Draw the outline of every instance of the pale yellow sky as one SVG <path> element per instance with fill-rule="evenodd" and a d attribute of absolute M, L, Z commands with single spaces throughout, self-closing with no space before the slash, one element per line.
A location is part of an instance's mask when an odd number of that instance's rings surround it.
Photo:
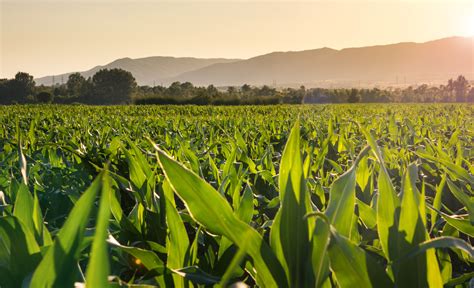
<path fill-rule="evenodd" d="M 408 41 L 421 42 L 452 36 L 474 36 L 474 0 L 380 0 L 376 1 L 358 0 L 317 0 L 308 2 L 268 1 L 263 0 L 245 1 L 176 1 L 172 2 L 154 1 L 66 1 L 0 0 L 0 78 L 11 77 L 18 71 L 25 71 L 37 77 L 73 71 L 84 71 L 96 65 L 102 65 L 121 57 L 176 56 L 245 58 L 275 51 L 302 50 L 324 47 L 339 48 L 395 43 Z"/>

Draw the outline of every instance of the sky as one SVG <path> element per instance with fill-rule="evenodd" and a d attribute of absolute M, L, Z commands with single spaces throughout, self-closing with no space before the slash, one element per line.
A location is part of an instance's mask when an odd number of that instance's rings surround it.
<path fill-rule="evenodd" d="M 152 56 L 185 56 L 209 58 L 219 57 L 234 58 L 247 58 L 275 51 L 294 51 L 329 47 L 337 49 L 404 42 L 423 42 L 453 36 L 474 36 L 474 0 L 317 0 L 304 2 L 255 0 L 251 1 L 211 1 L 181 0 L 170 2 L 161 1 L 63 0 L 0 0 L 0 78 L 12 78 L 17 71 L 25 71 L 37 77 L 74 71 L 85 71 L 97 65 L 103 65 L 123 57 L 137 58 Z"/>

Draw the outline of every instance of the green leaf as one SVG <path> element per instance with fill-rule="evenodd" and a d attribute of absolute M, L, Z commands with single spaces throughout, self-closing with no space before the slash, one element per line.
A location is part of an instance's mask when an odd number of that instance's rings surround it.
<path fill-rule="evenodd" d="M 112 192 L 110 180 L 107 172 L 104 172 L 101 177 L 102 185 L 102 192 L 96 225 L 95 233 L 92 245 L 91 253 L 86 273 L 86 284 L 90 287 L 108 287 L 108 279 L 110 267 L 108 256 L 107 245 L 106 241 L 108 232 L 107 231 L 109 222 L 110 210 L 110 202 L 109 198 Z"/>
<path fill-rule="evenodd" d="M 448 186 L 453 194 L 459 201 L 461 203 L 462 203 L 467 210 L 469 214 L 469 219 L 472 225 L 474 225 L 474 197 L 470 197 L 451 181 L 447 179 Z"/>
<path fill-rule="evenodd" d="M 315 279 L 315 287 L 321 287 L 321 286 L 327 278 L 329 274 L 329 259 L 327 253 L 327 248 L 329 244 L 330 240 L 330 226 L 329 221 L 325 215 L 319 212 L 313 212 L 309 214 L 308 213 L 307 217 L 313 216 L 317 216 L 315 223 L 315 228 L 312 235 L 312 264 L 313 272 Z"/>
<path fill-rule="evenodd" d="M 366 204 L 358 199 L 356 199 L 356 202 L 358 207 L 360 218 L 369 229 L 374 229 L 377 223 L 376 220 L 376 211 L 370 206 Z"/>
<path fill-rule="evenodd" d="M 196 284 L 206 285 L 210 285 L 218 283 L 220 280 L 220 278 L 211 275 L 207 273 L 206 273 L 197 267 L 195 266 L 189 266 L 191 267 L 186 267 L 178 269 L 172 269 L 172 271 L 178 275 L 182 276 Z"/>
<path fill-rule="evenodd" d="M 402 199 L 399 226 L 399 231 L 404 237 L 399 237 L 399 248 L 400 254 L 405 253 L 420 243 L 424 242 L 429 236 L 427 232 L 422 217 L 426 215 L 421 215 L 420 203 L 424 204 L 424 199 L 421 199 L 415 183 L 418 176 L 418 171 L 415 163 L 408 166 L 403 181 Z M 396 284 L 401 287 L 406 287 L 410 286 L 415 287 L 441 287 L 443 284 L 436 256 L 434 251 L 427 251 L 408 261 L 401 262 L 394 266 L 395 278 Z"/>
<path fill-rule="evenodd" d="M 349 170 L 338 178 L 331 186 L 329 203 L 325 213 L 331 223 L 337 230 L 340 234 L 346 237 L 350 237 L 352 218 L 354 217 L 355 197 L 355 187 L 356 183 L 355 172 L 356 170 L 354 165 Z"/>
<path fill-rule="evenodd" d="M 166 270 L 165 266 L 163 262 L 154 252 L 140 248 L 121 245 L 116 239 L 109 235 L 107 241 L 111 245 L 115 246 L 120 250 L 134 257 L 138 261 L 137 265 L 142 265 L 149 271 L 154 271 L 159 274 L 163 274 Z"/>
<path fill-rule="evenodd" d="M 102 187 L 102 177 L 100 174 L 79 199 L 75 205 L 53 243 L 40 263 L 32 276 L 30 287 L 71 287 L 76 279 L 75 275 L 77 271 L 77 261 L 81 250 L 84 233 L 90 215 L 94 207 L 94 202 Z"/>
<path fill-rule="evenodd" d="M 40 207 L 38 198 L 36 193 L 32 196 L 27 186 L 22 183 L 19 187 L 15 201 L 14 210 L 13 215 L 17 217 L 21 221 L 25 224 L 26 228 L 30 230 L 34 234 L 37 241 L 39 245 L 43 245 L 48 246 L 51 244 L 51 237 L 48 231 L 43 222 L 43 218 Z"/>
<path fill-rule="evenodd" d="M 389 175 L 386 169 L 382 154 L 379 147 L 370 133 L 364 130 L 363 130 L 368 142 L 380 165 L 380 169 L 378 179 L 378 192 L 379 194 L 377 204 L 377 230 L 383 251 L 388 259 L 395 259 L 399 256 L 398 245 L 399 232 L 398 231 L 398 218 L 400 206 L 399 200 L 397 196 Z"/>
<path fill-rule="evenodd" d="M 279 238 L 281 243 L 281 247 L 288 270 L 289 280 L 289 285 L 293 287 L 301 287 L 306 285 L 310 270 L 308 268 L 311 260 L 311 256 L 308 252 L 310 249 L 309 223 L 305 215 L 310 212 L 309 207 L 307 203 L 309 195 L 306 191 L 306 186 L 300 149 L 300 132 L 299 121 L 297 121 L 292 128 L 281 158 L 279 177 L 280 198 L 281 202 L 279 213 L 280 214 L 279 225 Z M 274 222 L 272 229 L 276 226 Z"/>
<path fill-rule="evenodd" d="M 330 191 L 330 197 L 328 206 L 325 212 L 325 214 L 328 218 L 332 226 L 333 226 L 337 229 L 338 233 L 346 237 L 350 238 L 351 229 L 354 215 L 355 201 L 356 173 L 356 168 L 359 162 L 365 155 L 368 151 L 368 147 L 363 149 L 349 170 L 338 178 L 332 185 Z"/>
<path fill-rule="evenodd" d="M 164 181 L 163 190 L 170 192 L 168 193 L 165 192 L 166 208 L 166 216 L 169 232 L 167 246 L 167 267 L 171 269 L 177 269 L 188 266 L 188 260 L 189 239 L 183 222 L 174 204 L 174 196 L 168 181 Z M 175 287 L 184 287 L 184 283 L 183 278 L 178 275 L 173 275 Z"/>
<path fill-rule="evenodd" d="M 467 252 L 470 257 L 474 259 L 474 248 L 468 243 L 461 239 L 447 236 L 443 236 L 428 240 L 424 242 L 420 243 L 414 248 L 407 253 L 407 254 L 397 261 L 398 262 L 402 260 L 404 261 L 408 261 L 412 258 L 424 253 L 430 249 L 441 248 L 445 248 L 458 249 Z"/>
<path fill-rule="evenodd" d="M 432 162 L 441 164 L 448 169 L 448 170 L 459 178 L 465 181 L 471 185 L 472 187 L 474 184 L 474 176 L 469 174 L 468 171 L 467 171 L 460 166 L 450 162 L 448 160 L 438 157 L 433 156 L 427 153 L 419 151 L 417 151 L 416 154 L 421 157 L 427 160 Z"/>
<path fill-rule="evenodd" d="M 33 197 L 29 191 L 28 187 L 23 183 L 21 183 L 17 191 L 17 195 L 15 201 L 14 209 L 13 214 L 17 219 L 21 221 L 25 224 L 26 228 L 30 230 L 30 232 L 34 234 L 38 242 L 40 235 L 35 226 L 35 217 L 32 217 L 32 212 L 34 209 L 34 201 Z M 41 221 L 42 224 L 42 218 Z"/>
<path fill-rule="evenodd" d="M 378 263 L 362 249 L 353 243 L 348 239 L 338 234 L 335 229 L 331 229 L 331 241 L 328 250 L 331 268 L 340 287 L 394 287 L 392 282 L 384 270 L 382 265 Z"/>
<path fill-rule="evenodd" d="M 40 249 L 33 233 L 25 224 L 17 218 L 12 216 L 6 216 L 4 217 L 0 217 L 0 248 L 2 251 L 0 261 L 0 267 L 4 266 L 6 268 L 3 273 L 8 273 L 10 279 L 4 279 L 0 278 L 0 286 L 4 285 L 8 287 L 6 283 L 22 283 L 25 277 L 34 270 L 36 266 L 41 260 Z"/>
<path fill-rule="evenodd" d="M 155 148 L 158 152 L 158 159 L 167 179 L 175 192 L 182 199 L 191 215 L 197 222 L 204 226 L 212 233 L 225 236 L 241 249 L 252 257 L 257 272 L 258 282 L 267 285 L 276 285 L 276 283 L 285 283 L 282 269 L 271 250 L 256 231 L 247 224 L 236 217 L 227 201 L 211 186 L 194 173 L 175 161 L 155 146 Z"/>
<path fill-rule="evenodd" d="M 471 221 L 459 218 L 455 218 L 445 214 L 441 214 L 443 219 L 448 223 L 459 231 L 471 237 L 474 237 L 474 226 L 469 222 Z"/>
<path fill-rule="evenodd" d="M 441 181 L 436 188 L 436 193 L 435 197 L 433 201 L 433 207 L 437 210 L 441 210 L 442 198 L 443 191 L 446 183 L 447 175 L 443 174 Z M 431 228 L 433 228 L 436 223 L 438 214 L 436 211 L 432 210 L 431 213 Z"/>

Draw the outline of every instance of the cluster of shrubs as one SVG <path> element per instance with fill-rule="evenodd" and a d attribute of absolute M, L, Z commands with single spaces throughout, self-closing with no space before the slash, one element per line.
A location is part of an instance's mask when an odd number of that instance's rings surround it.
<path fill-rule="evenodd" d="M 158 105 L 207 105 L 226 106 L 249 105 L 270 105 L 279 104 L 283 103 L 282 98 L 276 97 L 259 97 L 252 99 L 242 99 L 234 97 L 222 97 L 210 99 L 198 98 L 199 97 L 186 98 L 158 97 L 142 97 L 134 99 L 133 103 L 137 105 L 147 105 L 151 104 Z"/>
<path fill-rule="evenodd" d="M 246 84 L 240 87 L 229 87 L 220 90 L 212 85 L 205 87 L 196 87 L 192 84 L 188 82 L 183 83 L 175 82 L 168 87 L 160 86 L 151 87 L 147 86 L 140 86 L 132 102 L 137 105 L 154 104 L 165 105 L 169 104 L 174 105 L 190 104 L 195 105 L 270 105 L 287 103 L 288 104 L 297 104 L 302 103 L 306 90 L 303 86 L 299 89 L 286 88 L 282 90 L 278 90 L 265 85 L 261 87 L 252 87 Z"/>

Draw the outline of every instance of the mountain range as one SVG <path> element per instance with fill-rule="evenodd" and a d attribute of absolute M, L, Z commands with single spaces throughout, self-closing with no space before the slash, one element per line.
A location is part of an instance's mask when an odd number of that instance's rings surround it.
<path fill-rule="evenodd" d="M 445 83 L 448 79 L 463 75 L 470 80 L 474 79 L 474 37 L 453 37 L 422 43 L 414 43 L 410 42 L 386 45 L 340 49 L 322 48 L 312 50 L 270 53 L 247 59 L 226 59 L 218 58 L 210 59 L 163 57 L 162 56 L 135 59 L 125 58 L 116 60 L 104 66 L 98 66 L 80 73 L 86 77 L 90 77 L 100 69 L 121 68 L 131 72 L 139 85 L 168 85 L 175 81 L 184 82 L 188 81 L 196 85 L 239 86 L 244 84 L 282 86 L 333 87 L 358 86 L 384 86 L 409 85 L 422 83 L 433 84 Z M 36 79 L 37 84 L 50 85 L 54 82 L 66 81 L 69 73 L 61 75 L 49 76 Z"/>

